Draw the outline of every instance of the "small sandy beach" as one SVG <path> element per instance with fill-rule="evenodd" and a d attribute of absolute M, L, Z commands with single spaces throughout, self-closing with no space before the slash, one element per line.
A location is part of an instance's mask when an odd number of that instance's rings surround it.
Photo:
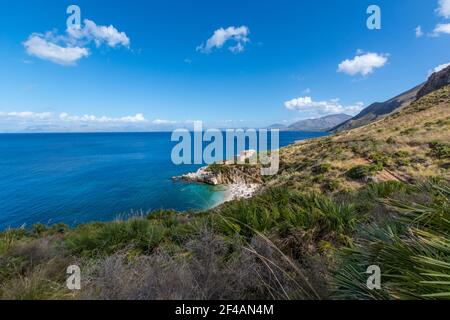
<path fill-rule="evenodd" d="M 239 199 L 246 199 L 250 198 L 261 188 L 261 184 L 253 184 L 237 183 L 235 184 L 231 184 L 226 186 L 227 188 L 226 195 L 223 202 L 227 202 Z"/>

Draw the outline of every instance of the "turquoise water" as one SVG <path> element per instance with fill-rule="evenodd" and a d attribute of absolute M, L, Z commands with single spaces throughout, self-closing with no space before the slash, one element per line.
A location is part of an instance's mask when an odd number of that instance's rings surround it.
<path fill-rule="evenodd" d="M 93 221 L 108 221 L 117 218 L 159 209 L 192 210 L 200 210 L 212 207 L 222 201 L 224 194 L 223 188 L 204 185 L 173 182 L 171 178 L 198 169 L 201 165 L 174 165 L 171 160 L 171 151 L 176 143 L 170 141 L 170 133 L 87 133 L 85 134 L 0 134 L 0 228 L 27 226 L 37 223 L 52 224 L 62 222 L 72 225 Z M 320 133 L 280 132 L 280 146 L 285 146 L 297 140 L 324 135 Z"/>

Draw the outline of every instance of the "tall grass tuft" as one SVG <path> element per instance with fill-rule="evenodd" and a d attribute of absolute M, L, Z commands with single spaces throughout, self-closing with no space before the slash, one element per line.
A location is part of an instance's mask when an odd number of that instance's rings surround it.
<path fill-rule="evenodd" d="M 150 253 L 164 240 L 167 229 L 159 225 L 153 221 L 142 218 L 134 218 L 127 221 L 117 221 L 109 223 L 99 224 L 91 224 L 78 227 L 71 235 L 70 233 L 65 241 L 67 246 L 72 253 L 84 256 L 102 256 L 112 254 L 126 248 L 136 249 L 143 253 Z"/>
<path fill-rule="evenodd" d="M 257 232 L 263 232 L 275 229 L 281 230 L 284 229 L 317 229 L 321 235 L 332 233 L 336 234 L 345 238 L 351 236 L 356 229 L 357 224 L 363 217 L 358 212 L 353 204 L 342 201 L 336 201 L 327 197 L 317 194 L 306 194 L 288 190 L 287 188 L 275 188 L 267 191 L 263 194 L 250 200 L 242 201 L 238 201 L 227 206 L 220 210 L 220 218 L 216 218 L 216 225 L 219 231 L 226 234 L 231 235 L 238 233 L 244 237 L 251 238 Z M 228 222 L 225 223 L 223 218 Z"/>
<path fill-rule="evenodd" d="M 337 297 L 349 299 L 450 299 L 450 187 L 448 183 L 427 182 L 422 184 L 414 194 L 405 196 L 399 199 L 388 199 L 383 201 L 386 209 L 396 216 L 382 225 L 373 225 L 366 227 L 361 236 L 361 240 L 353 247 L 344 250 L 342 258 L 342 264 L 335 277 Z M 382 290 L 369 290 L 366 285 L 367 276 L 365 272 L 369 265 L 378 265 L 382 272 Z"/>

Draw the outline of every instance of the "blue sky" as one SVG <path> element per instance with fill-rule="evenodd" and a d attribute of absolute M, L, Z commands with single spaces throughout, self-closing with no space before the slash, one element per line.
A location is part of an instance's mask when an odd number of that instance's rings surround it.
<path fill-rule="evenodd" d="M 183 126 L 194 120 L 203 120 L 208 126 L 225 127 L 261 126 L 320 116 L 338 112 L 355 113 L 364 106 L 390 98 L 424 81 L 431 70 L 450 61 L 450 0 L 411 0 L 233 1 L 138 0 L 114 1 L 17 0 L 9 2 L 0 13 L 0 131 L 84 131 L 107 130 L 155 130 Z M 67 7 L 73 3 L 81 7 L 82 28 L 77 36 L 66 33 Z M 366 26 L 367 8 L 371 3 L 381 7 L 381 30 L 369 30 Z"/>

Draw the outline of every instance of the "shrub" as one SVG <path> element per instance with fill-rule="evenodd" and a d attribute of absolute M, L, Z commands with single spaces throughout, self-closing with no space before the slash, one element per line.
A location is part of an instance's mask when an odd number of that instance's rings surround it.
<path fill-rule="evenodd" d="M 34 236 L 39 236 L 48 231 L 48 227 L 42 224 L 35 224 L 34 226 L 33 224 L 31 231 Z"/>
<path fill-rule="evenodd" d="M 159 225 L 153 221 L 141 218 L 134 218 L 128 221 L 119 221 L 102 224 L 97 224 L 82 226 L 74 230 L 67 238 L 65 242 L 68 247 L 73 253 L 85 256 L 107 255 L 112 254 L 126 248 L 133 248 L 145 252 L 151 252 L 159 245 L 166 235 L 167 229 Z"/>
<path fill-rule="evenodd" d="M 312 179 L 313 182 L 316 183 L 320 184 L 321 183 L 324 181 L 325 181 L 325 176 L 322 174 L 317 174 L 319 175 L 315 175 Z"/>
<path fill-rule="evenodd" d="M 0 299 L 49 299 L 61 297 L 65 292 L 64 286 L 67 266 L 71 264 L 72 260 L 67 256 L 65 250 L 59 246 L 59 244 L 54 237 L 42 237 L 35 239 L 26 238 L 28 239 L 12 244 L 7 251 L 0 256 Z"/>
<path fill-rule="evenodd" d="M 399 158 L 405 158 L 409 156 L 410 155 L 409 152 L 405 151 L 396 151 L 394 155 Z"/>
<path fill-rule="evenodd" d="M 324 174 L 330 171 L 331 169 L 331 164 L 326 163 L 322 163 L 322 164 L 317 165 L 312 168 L 312 172 L 316 174 Z"/>
<path fill-rule="evenodd" d="M 141 256 L 131 262 L 124 255 L 116 254 L 100 261 L 90 275 L 87 289 L 83 291 L 82 299 L 123 300 L 157 300 L 161 299 L 184 300 L 265 299 L 271 297 L 275 299 L 317 299 L 321 297 L 309 282 L 318 274 L 303 269 L 284 255 L 265 237 L 254 237 L 246 244 L 237 239 L 227 239 L 218 235 L 212 230 L 206 229 L 185 244 L 183 254 L 178 256 L 169 256 L 164 252 L 158 251 L 148 256 Z"/>
<path fill-rule="evenodd" d="M 436 122 L 435 124 L 439 126 L 449 125 L 450 124 L 450 120 L 449 119 L 445 120 L 443 119 L 441 119 L 437 121 Z"/>
<path fill-rule="evenodd" d="M 409 159 L 401 158 L 395 161 L 396 164 L 401 167 L 405 166 L 409 166 L 411 163 Z"/>
<path fill-rule="evenodd" d="M 346 176 L 352 179 L 360 179 L 364 178 L 368 176 L 370 172 L 369 171 L 369 167 L 367 166 L 359 165 L 361 166 L 356 166 L 351 168 L 351 169 L 346 172 Z"/>
<path fill-rule="evenodd" d="M 371 165 L 359 165 L 352 168 L 346 172 L 346 176 L 351 179 L 356 180 L 362 179 L 370 176 L 383 169 L 383 166 L 380 164 L 375 164 Z"/>
<path fill-rule="evenodd" d="M 396 142 L 396 140 L 392 137 L 390 137 L 385 141 L 389 144 L 395 144 Z"/>
<path fill-rule="evenodd" d="M 11 300 L 42 300 L 63 299 L 67 299 L 67 290 L 64 279 L 66 266 L 60 261 L 55 261 L 53 260 L 39 266 L 31 273 L 0 284 L 0 299 Z"/>
<path fill-rule="evenodd" d="M 215 217 L 215 224 L 219 232 L 228 235 L 240 234 L 247 240 L 259 232 L 264 232 L 272 230 L 282 230 L 296 228 L 300 228 L 306 230 L 313 229 L 320 230 L 320 235 L 324 236 L 332 233 L 350 235 L 353 231 L 357 220 L 362 217 L 358 216 L 354 206 L 343 201 L 335 201 L 325 196 L 317 194 L 307 194 L 290 191 L 285 188 L 273 188 L 258 196 L 246 201 L 237 201 L 222 208 Z"/>
<path fill-rule="evenodd" d="M 227 165 L 214 163 L 214 164 L 209 165 L 206 170 L 207 171 L 212 173 L 213 174 L 226 174 L 230 172 L 230 166 Z"/>
<path fill-rule="evenodd" d="M 394 155 L 397 159 L 395 160 L 395 164 L 398 166 L 402 167 L 403 166 L 409 166 L 411 163 L 410 159 L 408 157 L 410 156 L 409 152 L 400 150 L 402 151 L 396 151 Z"/>
<path fill-rule="evenodd" d="M 22 239 L 26 236 L 26 232 L 25 230 L 21 228 L 22 229 L 9 229 L 5 231 L 0 233 L 0 254 L 2 254 L 6 252 L 18 241 Z"/>
<path fill-rule="evenodd" d="M 369 201 L 373 203 L 376 203 L 378 199 L 389 197 L 396 193 L 403 192 L 407 189 L 406 185 L 401 182 L 395 181 L 386 181 L 379 183 L 371 183 L 367 185 L 364 189 L 358 196 L 365 201 Z"/>
<path fill-rule="evenodd" d="M 391 159 L 385 154 L 378 152 L 377 152 L 370 155 L 370 159 L 374 162 L 373 163 L 381 168 L 382 171 L 383 167 L 388 165 Z"/>
<path fill-rule="evenodd" d="M 450 157 L 450 145 L 436 141 L 429 143 L 429 147 L 431 148 L 431 153 L 430 151 L 431 156 L 432 156 L 439 159 L 449 159 Z"/>
<path fill-rule="evenodd" d="M 419 131 L 419 129 L 417 128 L 409 128 L 405 130 L 400 132 L 401 135 L 410 135 L 414 133 Z"/>
<path fill-rule="evenodd" d="M 324 187 L 325 191 L 329 191 L 332 192 L 338 190 L 340 186 L 340 184 L 338 180 L 326 180 L 323 185 L 323 189 Z"/>

